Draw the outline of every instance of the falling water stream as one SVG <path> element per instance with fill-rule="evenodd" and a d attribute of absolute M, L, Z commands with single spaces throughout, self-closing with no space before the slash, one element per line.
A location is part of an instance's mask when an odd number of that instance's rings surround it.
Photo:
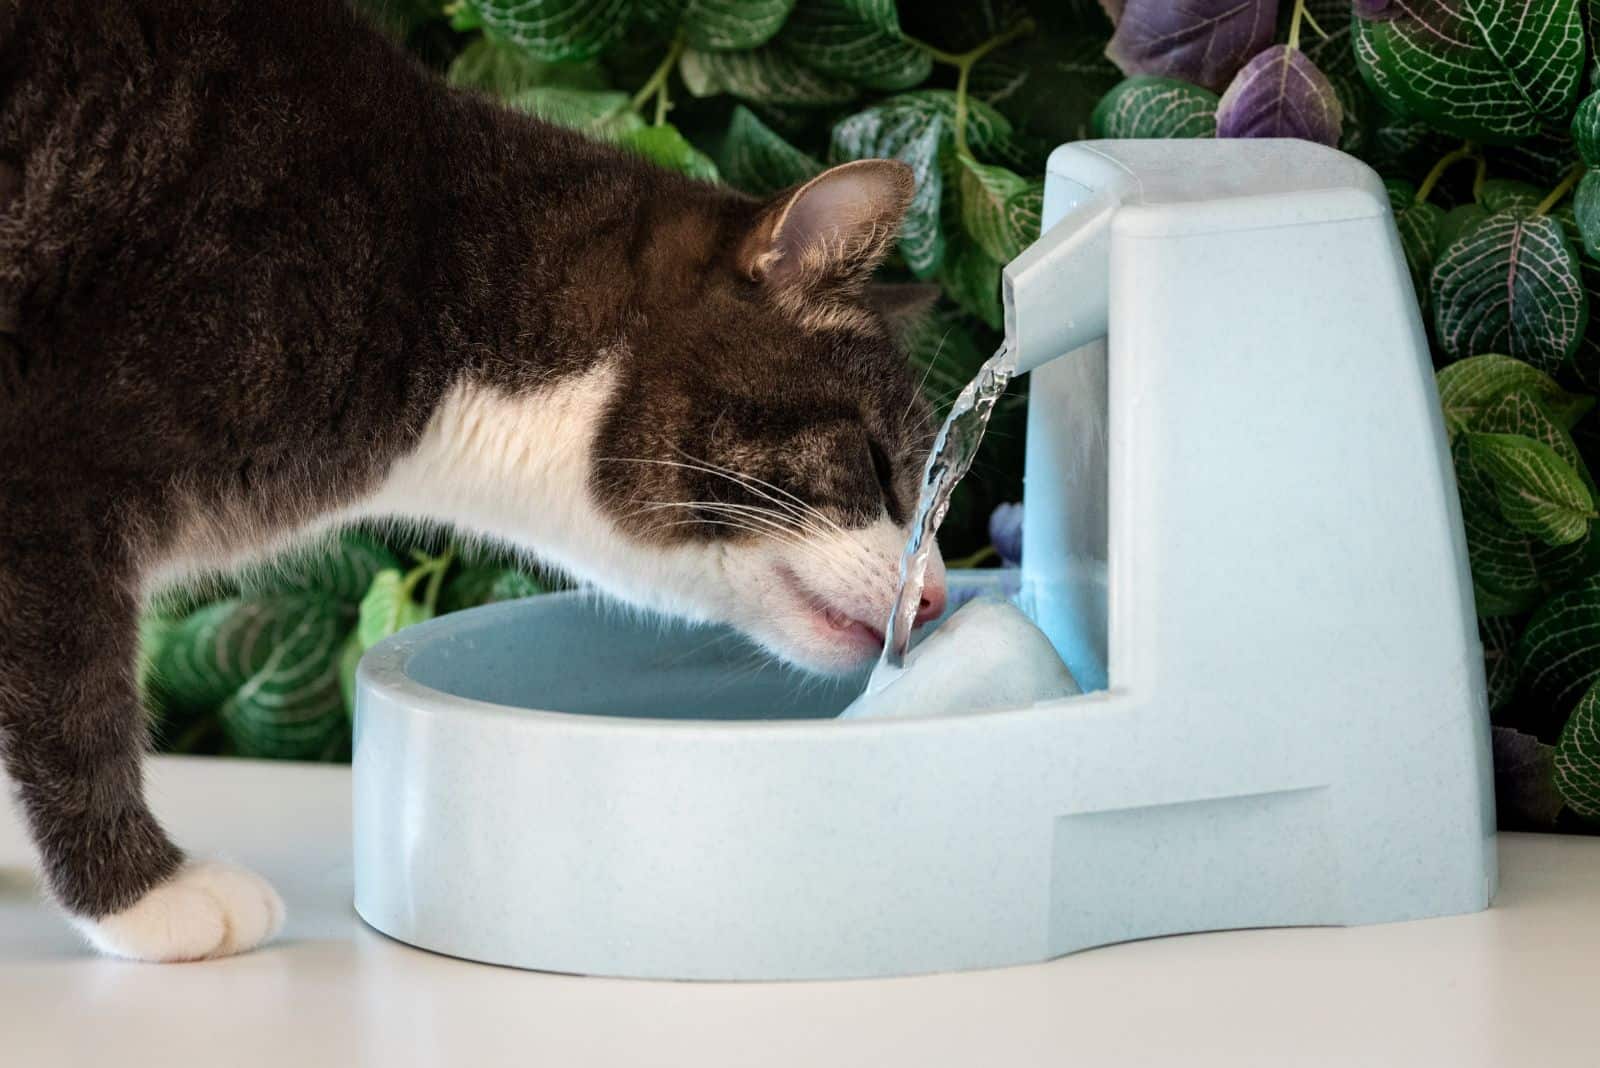
<path fill-rule="evenodd" d="M 985 433 L 993 409 L 1015 371 L 1016 359 L 1003 344 L 958 395 L 934 443 L 924 470 L 920 498 L 910 538 L 901 558 L 897 596 L 885 633 L 885 647 L 873 680 L 891 676 L 902 668 L 922 594 L 928 559 L 935 545 L 934 536 L 948 510 L 951 494 L 971 465 Z"/>

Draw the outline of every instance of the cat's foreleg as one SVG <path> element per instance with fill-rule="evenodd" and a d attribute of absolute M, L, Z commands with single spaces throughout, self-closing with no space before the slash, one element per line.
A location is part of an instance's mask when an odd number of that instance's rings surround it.
<path fill-rule="evenodd" d="M 25 537 L 0 535 L 0 725 L 0 752 L 43 863 L 50 890 L 88 940 L 103 952 L 141 960 L 169 961 L 221 956 L 245 950 L 271 937 L 283 923 L 283 905 L 270 885 L 250 871 L 218 862 L 189 862 L 161 828 L 143 799 L 141 767 L 148 734 L 135 683 L 137 597 L 104 568 L 84 533 L 55 537 L 33 530 Z"/>

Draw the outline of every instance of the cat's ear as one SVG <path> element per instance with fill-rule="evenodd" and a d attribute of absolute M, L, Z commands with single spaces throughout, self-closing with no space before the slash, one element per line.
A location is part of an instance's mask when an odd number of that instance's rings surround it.
<path fill-rule="evenodd" d="M 898 161 L 873 159 L 842 164 L 827 170 L 790 193 L 779 195 L 761 214 L 739 250 L 740 266 L 751 279 L 786 287 L 823 290 L 856 289 L 863 285 L 897 239 L 902 219 L 916 188 L 911 169 Z"/>
<path fill-rule="evenodd" d="M 939 286 L 927 283 L 879 283 L 869 285 L 866 291 L 866 302 L 880 315 L 896 336 L 903 340 L 913 333 L 932 309 L 941 294 Z"/>

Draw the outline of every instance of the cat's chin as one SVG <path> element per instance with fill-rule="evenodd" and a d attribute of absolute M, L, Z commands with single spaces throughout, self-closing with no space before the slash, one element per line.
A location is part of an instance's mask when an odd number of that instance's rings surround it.
<path fill-rule="evenodd" d="M 863 636 L 839 636 L 817 627 L 809 635 L 757 636 L 761 643 L 784 660 L 803 670 L 817 674 L 835 676 L 850 675 L 864 669 L 878 657 L 882 649 L 881 639 L 874 643 Z"/>

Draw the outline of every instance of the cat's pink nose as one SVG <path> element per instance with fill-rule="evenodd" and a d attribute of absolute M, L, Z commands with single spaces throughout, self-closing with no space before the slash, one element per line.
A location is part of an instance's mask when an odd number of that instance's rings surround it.
<path fill-rule="evenodd" d="M 943 614 L 947 603 L 947 591 L 942 580 L 928 582 L 924 587 L 915 620 L 915 625 L 921 625 L 937 619 Z"/>

